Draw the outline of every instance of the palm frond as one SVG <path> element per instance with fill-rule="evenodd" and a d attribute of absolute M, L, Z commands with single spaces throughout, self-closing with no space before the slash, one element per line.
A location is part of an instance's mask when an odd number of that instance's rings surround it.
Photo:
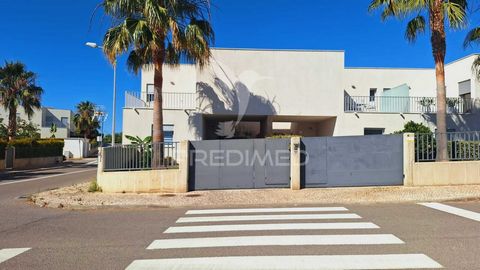
<path fill-rule="evenodd" d="M 465 39 L 463 44 L 465 48 L 473 44 L 480 44 L 480 27 L 477 27 L 469 31 Z"/>
<path fill-rule="evenodd" d="M 447 20 L 450 26 L 451 27 L 455 29 L 465 27 L 467 22 L 466 17 L 467 2 L 464 0 L 452 0 L 448 1 L 445 1 L 443 5 L 444 5 L 444 9 Z"/>
<path fill-rule="evenodd" d="M 480 80 L 480 56 L 477 56 L 473 62 L 472 65 L 472 71 L 478 80 Z"/>
<path fill-rule="evenodd" d="M 405 34 L 405 38 L 410 42 L 415 42 L 418 35 L 425 32 L 426 28 L 425 18 L 423 16 L 419 15 L 418 15 L 407 23 L 407 28 Z"/>

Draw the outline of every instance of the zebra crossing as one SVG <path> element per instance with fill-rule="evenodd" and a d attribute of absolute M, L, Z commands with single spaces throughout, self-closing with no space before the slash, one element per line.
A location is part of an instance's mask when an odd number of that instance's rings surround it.
<path fill-rule="evenodd" d="M 5 249 L 0 249 L 0 263 L 2 263 L 8 260 L 25 252 L 31 249 L 29 248 L 7 248 Z"/>
<path fill-rule="evenodd" d="M 297 207 L 293 208 L 256 208 L 188 210 L 185 215 L 177 219 L 176 224 L 163 232 L 167 238 L 153 240 L 146 249 L 152 251 L 180 250 L 183 256 L 175 258 L 145 259 L 133 261 L 127 268 L 128 270 L 155 269 L 169 270 L 198 269 L 260 269 L 296 269 L 300 270 L 319 269 L 425 269 L 443 268 L 440 264 L 424 254 L 341 254 L 295 255 L 295 248 L 301 246 L 317 247 L 350 246 L 364 247 L 369 246 L 393 246 L 404 245 L 405 242 L 393 234 L 375 233 L 381 227 L 371 222 L 363 221 L 361 216 L 350 212 L 346 207 Z M 235 247 L 251 250 L 263 247 L 288 247 L 292 251 L 292 255 L 240 256 L 229 256 L 228 249 Z M 210 248 L 225 248 L 221 256 L 210 254 L 200 257 L 188 257 L 188 251 L 194 249 L 208 250 Z M 173 238 L 168 236 L 179 236 Z"/>

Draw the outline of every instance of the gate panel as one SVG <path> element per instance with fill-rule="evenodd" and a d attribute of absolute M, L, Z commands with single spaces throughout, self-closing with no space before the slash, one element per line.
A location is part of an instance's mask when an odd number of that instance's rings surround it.
<path fill-rule="evenodd" d="M 271 157 L 272 162 L 266 162 L 264 167 L 265 171 L 265 185 L 268 186 L 290 187 L 290 153 L 289 149 L 290 145 L 290 139 L 265 139 L 266 157 Z"/>
<path fill-rule="evenodd" d="M 214 150 L 220 149 L 220 141 L 216 140 L 210 141 L 193 141 L 190 143 L 189 164 L 189 190 L 201 190 L 216 189 L 220 188 L 220 166 L 210 166 L 210 159 L 209 154 Z"/>
<path fill-rule="evenodd" d="M 223 156 L 223 166 L 219 162 L 220 170 L 220 188 L 225 189 L 246 189 L 255 187 L 255 183 L 253 167 L 248 162 L 253 154 L 254 150 L 254 145 L 252 140 L 220 140 L 220 150 Z M 214 166 L 218 164 L 211 164 Z"/>
<path fill-rule="evenodd" d="M 303 179 L 306 187 L 325 186 L 333 187 L 338 186 L 366 186 L 389 185 L 403 185 L 403 135 L 371 135 L 369 136 L 332 137 L 324 138 L 310 138 L 302 139 L 305 148 L 304 149 L 309 158 L 308 162 L 305 165 Z M 321 151 L 322 139 L 326 140 L 326 158 L 317 151 Z M 317 169 L 322 167 L 327 169 L 325 170 Z M 326 181 L 324 179 L 326 171 Z"/>
<path fill-rule="evenodd" d="M 244 140 L 221 140 L 193 141 L 190 146 L 189 185 L 189 190 L 233 189 L 250 188 L 283 187 L 290 187 L 290 164 L 289 139 L 246 139 Z"/>
<path fill-rule="evenodd" d="M 301 149 L 303 150 L 301 159 L 303 164 L 307 163 L 307 165 L 303 166 L 302 175 L 304 175 L 304 185 L 309 187 L 320 186 L 324 186 L 328 183 L 327 166 L 327 137 L 308 137 L 301 139 L 302 146 Z M 308 151 L 308 154 L 305 153 Z"/>

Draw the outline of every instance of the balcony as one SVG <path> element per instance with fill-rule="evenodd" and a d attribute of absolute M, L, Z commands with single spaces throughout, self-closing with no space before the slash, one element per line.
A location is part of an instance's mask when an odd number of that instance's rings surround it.
<path fill-rule="evenodd" d="M 196 93 L 178 92 L 163 92 L 163 109 L 168 110 L 183 110 L 187 109 L 191 110 L 196 108 Z M 153 108 L 153 101 L 154 99 L 153 94 L 148 94 L 144 92 L 134 92 L 126 91 L 125 94 L 125 108 Z"/>
<path fill-rule="evenodd" d="M 436 106 L 437 100 L 435 97 L 411 97 L 389 96 L 350 96 L 346 95 L 344 98 L 344 112 L 371 113 L 406 113 L 435 114 L 437 110 Z M 474 99 L 456 98 L 447 98 L 447 113 L 452 114 L 461 114 L 470 113 L 474 107 Z"/>

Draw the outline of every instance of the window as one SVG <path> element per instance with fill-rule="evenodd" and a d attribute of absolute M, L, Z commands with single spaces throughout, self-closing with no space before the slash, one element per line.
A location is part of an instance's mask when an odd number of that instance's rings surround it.
<path fill-rule="evenodd" d="M 470 95 L 471 91 L 471 80 L 466 80 L 458 83 L 459 91 L 459 96 L 461 97 L 466 95 Z"/>
<path fill-rule="evenodd" d="M 375 97 L 377 90 L 376 88 L 370 88 L 369 95 L 369 100 L 370 102 L 374 102 L 375 101 Z"/>
<path fill-rule="evenodd" d="M 68 127 L 68 117 L 61 117 L 61 120 L 62 126 L 67 127 Z"/>
<path fill-rule="evenodd" d="M 152 84 L 147 84 L 147 88 L 146 89 L 147 93 L 146 98 L 147 100 L 145 101 L 150 102 L 154 100 L 154 85 Z"/>
<path fill-rule="evenodd" d="M 384 128 L 365 128 L 364 131 L 364 135 L 382 135 L 384 132 Z"/>
<path fill-rule="evenodd" d="M 172 144 L 173 142 L 174 129 L 174 125 L 165 125 L 163 126 L 164 136 L 164 140 L 165 144 Z"/>
<path fill-rule="evenodd" d="M 168 124 L 163 126 L 164 138 L 165 145 L 166 144 L 172 144 L 173 142 L 174 129 L 174 125 L 168 125 Z M 151 136 L 153 136 L 153 125 L 151 125 Z"/>

